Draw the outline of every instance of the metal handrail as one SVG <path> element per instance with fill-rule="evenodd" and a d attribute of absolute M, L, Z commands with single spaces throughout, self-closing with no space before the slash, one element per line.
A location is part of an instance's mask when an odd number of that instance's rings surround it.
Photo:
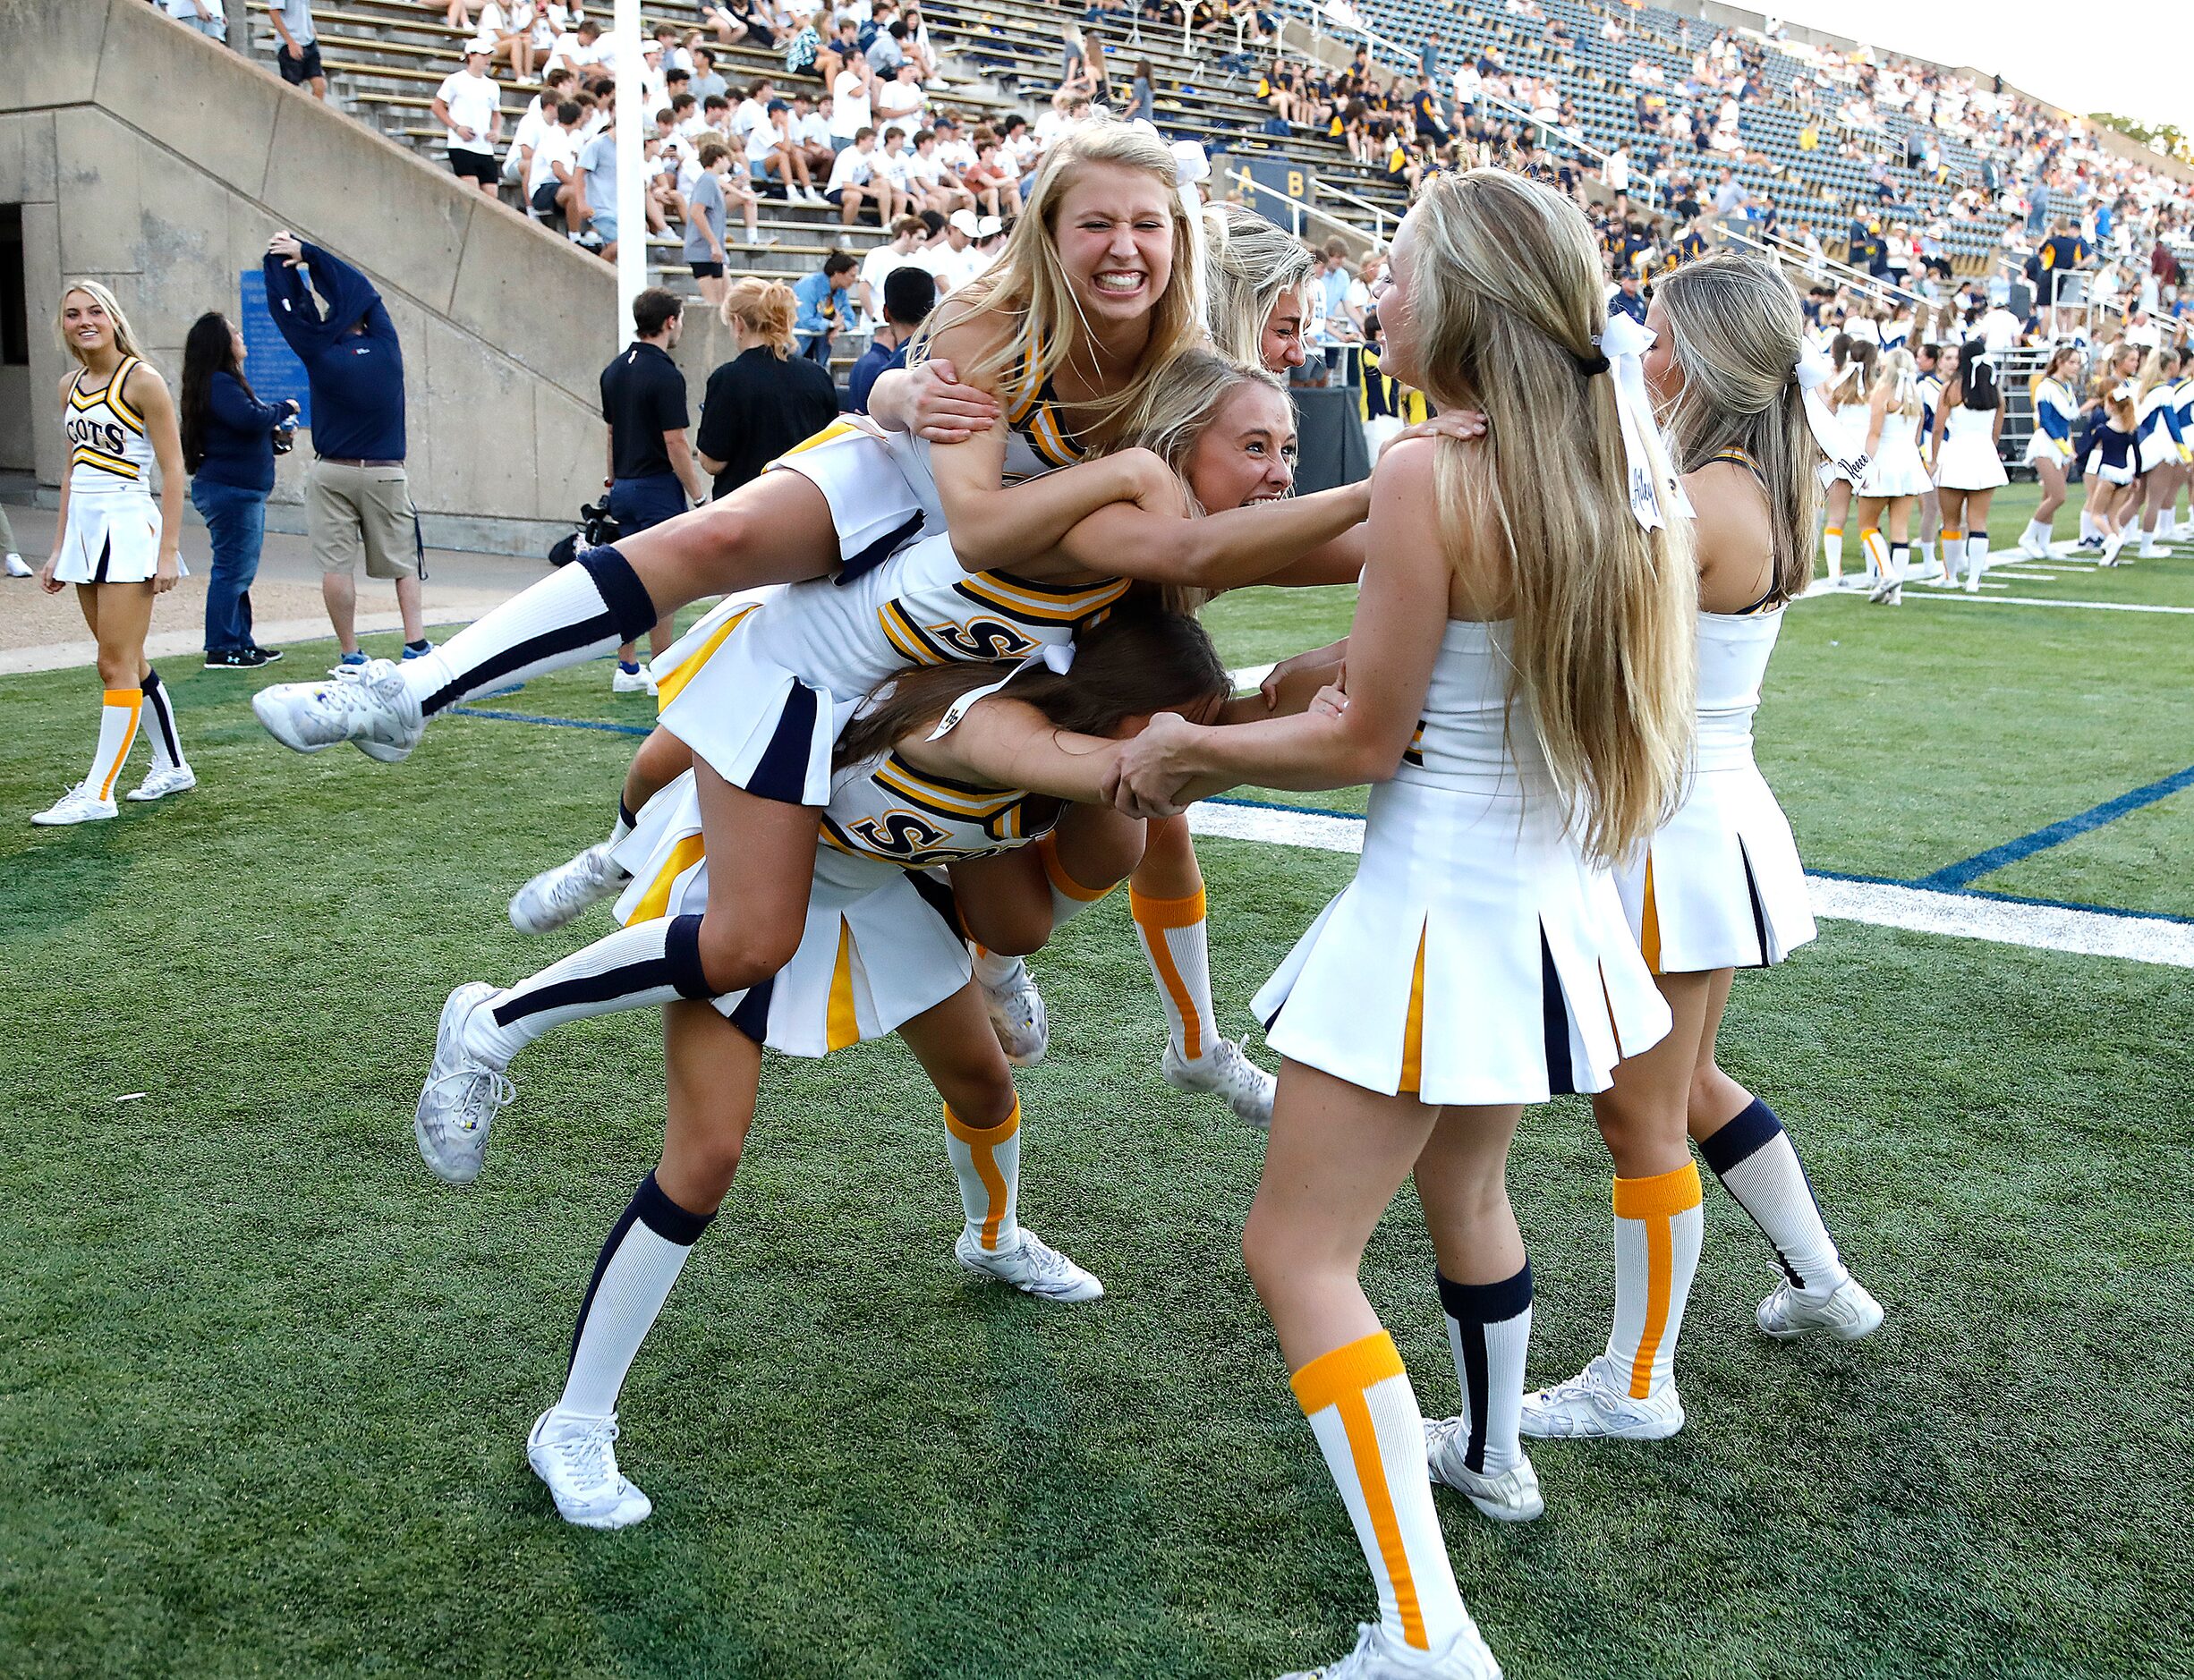
<path fill-rule="evenodd" d="M 1918 294 L 1887 285 L 1822 253 L 1819 258 L 1783 235 L 1768 233 L 1763 241 L 1723 226 L 1721 231 L 1723 238 L 1749 247 L 1773 259 L 1810 269 L 1816 260 L 1828 267 L 1841 268 L 1859 279 L 1847 283 L 1861 295 L 1878 302 L 1909 301 L 1916 307 L 1925 307 L 1928 301 Z"/>
<path fill-rule="evenodd" d="M 1361 228 L 1315 206 L 1257 181 L 1246 168 L 1237 166 L 1235 170 L 1222 171 L 1222 178 L 1256 192 L 1279 199 L 1305 216 L 1314 217 L 1346 233 L 1363 234 Z M 1373 244 L 1383 247 L 1387 242 L 1384 239 L 1373 236 Z M 1296 237 L 1302 237 L 1300 231 L 1297 229 Z"/>

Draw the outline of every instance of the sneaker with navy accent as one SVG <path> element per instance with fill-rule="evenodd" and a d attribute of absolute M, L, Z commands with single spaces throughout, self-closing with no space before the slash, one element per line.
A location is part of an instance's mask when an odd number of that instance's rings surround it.
<path fill-rule="evenodd" d="M 434 651 L 435 644 L 430 639 L 422 638 L 418 641 L 404 643 L 400 657 L 402 661 L 406 662 L 423 658 Z"/>
<path fill-rule="evenodd" d="M 627 665 L 620 661 L 613 675 L 612 692 L 617 694 L 637 693 L 656 694 L 657 686 L 654 677 L 646 668 L 637 664 Z"/>
<path fill-rule="evenodd" d="M 1359 1640 L 1351 1653 L 1332 1664 L 1281 1676 L 1281 1680 L 1501 1680 L 1501 1668 L 1475 1626 L 1468 1623 L 1437 1650 L 1422 1650 L 1395 1642 L 1380 1624 L 1359 1624 Z"/>
<path fill-rule="evenodd" d="M 1467 1463 L 1469 1432 L 1469 1421 L 1459 1416 L 1439 1420 L 1424 1419 L 1428 1467 L 1432 1481 L 1462 1493 L 1482 1514 L 1500 1522 L 1532 1521 L 1543 1514 L 1544 1506 L 1538 1478 L 1528 1458 L 1519 1453 L 1516 1465 L 1492 1472 L 1472 1471 Z"/>
<path fill-rule="evenodd" d="M 620 1472 L 613 1447 L 620 1430 L 616 1415 L 596 1420 L 564 1414 L 553 1407 L 538 1417 L 526 1441 L 528 1464 L 550 1491 L 559 1514 L 567 1523 L 599 1530 L 613 1530 L 637 1523 L 651 1514 L 651 1501 Z"/>
<path fill-rule="evenodd" d="M 472 1011 L 497 993 L 498 988 L 482 981 L 458 986 L 446 998 L 440 1015 L 434 1058 L 415 1108 L 414 1134 L 419 1151 L 431 1171 L 446 1183 L 466 1184 L 479 1175 L 495 1115 L 514 1098 L 514 1087 L 501 1068 L 480 1058 L 465 1044 L 463 1027 Z"/>
<path fill-rule="evenodd" d="M 1519 1428 L 1521 1434 L 1536 1438 L 1601 1438 L 1651 1440 L 1670 1438 L 1681 1430 L 1686 1416 L 1672 1380 L 1659 1393 L 1639 1400 L 1631 1395 L 1627 1379 L 1609 1355 L 1603 1353 L 1589 1362 L 1578 1378 L 1524 1396 Z"/>
<path fill-rule="evenodd" d="M 1881 1325 L 1884 1315 L 1881 1305 L 1856 1278 L 1848 1277 L 1825 1295 L 1811 1294 L 1794 1288 L 1785 1277 L 1757 1309 L 1756 1320 L 1764 1333 L 1783 1341 L 1816 1332 L 1847 1343 L 1863 1339 Z"/>
<path fill-rule="evenodd" d="M 1042 1300 L 1076 1303 L 1102 1298 L 1103 1284 L 1085 1269 L 1044 1243 L 1025 1226 L 1019 1226 L 1017 1242 L 1013 1248 L 987 1252 L 973 1233 L 964 1230 L 955 1245 L 956 1257 L 967 1270 L 1002 1282 Z"/>
<path fill-rule="evenodd" d="M 387 763 L 405 759 L 423 735 L 425 722 L 418 699 L 411 694 L 395 662 L 376 659 L 353 666 L 346 661 L 330 673 L 333 680 L 316 683 L 277 683 L 260 689 L 252 696 L 252 709 L 265 728 L 285 745 L 301 752 L 315 752 L 348 740 L 368 756 Z"/>

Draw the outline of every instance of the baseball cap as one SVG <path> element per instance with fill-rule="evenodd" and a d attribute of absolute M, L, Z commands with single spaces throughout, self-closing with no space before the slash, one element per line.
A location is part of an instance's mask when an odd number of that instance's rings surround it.
<path fill-rule="evenodd" d="M 948 225 L 961 232 L 971 239 L 980 237 L 980 225 L 974 214 L 970 209 L 963 208 L 954 212 L 949 218 Z"/>
<path fill-rule="evenodd" d="M 482 34 L 472 39 L 463 49 L 465 55 L 469 56 L 476 54 L 491 55 L 497 44 L 494 38 Z"/>
<path fill-rule="evenodd" d="M 975 237 L 985 240 L 999 233 L 1003 230 L 1002 217 L 995 215 L 986 215 L 980 218 Z"/>
<path fill-rule="evenodd" d="M 785 111 L 789 108 L 785 100 L 773 98 L 767 103 L 766 111 L 771 114 Z"/>

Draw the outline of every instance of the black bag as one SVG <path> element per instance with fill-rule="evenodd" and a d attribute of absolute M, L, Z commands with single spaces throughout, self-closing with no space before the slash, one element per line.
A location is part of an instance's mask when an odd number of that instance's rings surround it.
<path fill-rule="evenodd" d="M 575 531 L 557 540 L 548 552 L 548 558 L 551 566 L 559 567 L 570 564 L 583 548 L 591 548 L 614 542 L 621 536 L 621 527 L 610 512 L 607 496 L 600 503 L 583 505 Z"/>

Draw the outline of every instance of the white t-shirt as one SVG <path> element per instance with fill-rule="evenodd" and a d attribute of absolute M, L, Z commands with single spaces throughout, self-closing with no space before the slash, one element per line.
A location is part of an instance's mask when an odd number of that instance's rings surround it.
<path fill-rule="evenodd" d="M 1985 313 L 1978 323 L 1978 329 L 1987 350 L 1993 352 L 2002 352 L 2016 346 L 2020 331 L 2020 324 L 2018 317 L 2006 309 L 1996 307 Z"/>
<path fill-rule="evenodd" d="M 935 154 L 940 162 L 957 174 L 974 167 L 978 162 L 977 155 L 973 146 L 964 139 L 938 142 Z"/>
<path fill-rule="evenodd" d="M 745 145 L 745 156 L 750 163 L 764 159 L 786 140 L 772 122 L 766 120 L 753 128 L 747 135 Z"/>
<path fill-rule="evenodd" d="M 490 132 L 499 106 L 500 88 L 491 78 L 461 70 L 444 78 L 435 97 L 446 105 L 451 119 L 446 130 L 448 149 L 493 157 L 496 151 Z M 468 140 L 460 136 L 459 129 L 470 129 L 475 137 Z"/>
<path fill-rule="evenodd" d="M 871 106 L 863 77 L 857 72 L 846 71 L 839 73 L 833 85 L 834 108 L 829 129 L 833 137 L 851 140 L 862 127 L 871 126 Z"/>
<path fill-rule="evenodd" d="M 819 113 L 811 111 L 807 115 L 795 117 L 793 123 L 794 137 L 804 144 L 814 144 L 829 147 L 833 138 L 833 132 L 829 120 Z"/>
<path fill-rule="evenodd" d="M 885 281 L 891 273 L 903 267 L 922 267 L 934 272 L 923 251 L 904 254 L 888 244 L 873 249 L 863 257 L 858 278 L 866 286 L 872 305 L 864 324 L 871 332 L 880 321 Z"/>
<path fill-rule="evenodd" d="M 551 165 L 561 163 L 568 168 L 575 165 L 578 142 L 574 133 L 556 125 L 545 126 L 534 150 L 527 175 L 526 191 L 529 201 L 543 182 L 555 179 Z"/>
<path fill-rule="evenodd" d="M 827 191 L 839 191 L 847 186 L 867 186 L 872 179 L 876 159 L 873 150 L 865 154 L 854 148 L 849 148 L 837 154 L 826 187 Z"/>
<path fill-rule="evenodd" d="M 937 280 L 940 298 L 974 277 L 987 265 L 983 256 L 971 244 L 964 250 L 954 252 L 948 242 L 942 242 L 921 253 Z"/>
<path fill-rule="evenodd" d="M 756 127 L 770 127 L 770 120 L 765 106 L 759 101 L 750 98 L 742 101 L 735 109 L 731 121 L 731 132 L 741 139 L 748 138 Z"/>
<path fill-rule="evenodd" d="M 919 84 L 894 81 L 884 84 L 879 89 L 873 103 L 875 124 L 879 127 L 896 123 L 904 123 L 911 130 L 920 126 L 918 118 L 926 103 L 926 95 Z"/>
<path fill-rule="evenodd" d="M 934 189 L 941 182 L 943 171 L 941 164 L 933 152 L 926 157 L 918 151 L 906 157 L 905 174 L 907 181 L 925 189 Z"/>
<path fill-rule="evenodd" d="M 888 151 L 880 147 L 873 155 L 873 168 L 895 186 L 903 189 L 906 187 L 909 179 L 908 167 L 913 154 L 902 151 Z"/>

